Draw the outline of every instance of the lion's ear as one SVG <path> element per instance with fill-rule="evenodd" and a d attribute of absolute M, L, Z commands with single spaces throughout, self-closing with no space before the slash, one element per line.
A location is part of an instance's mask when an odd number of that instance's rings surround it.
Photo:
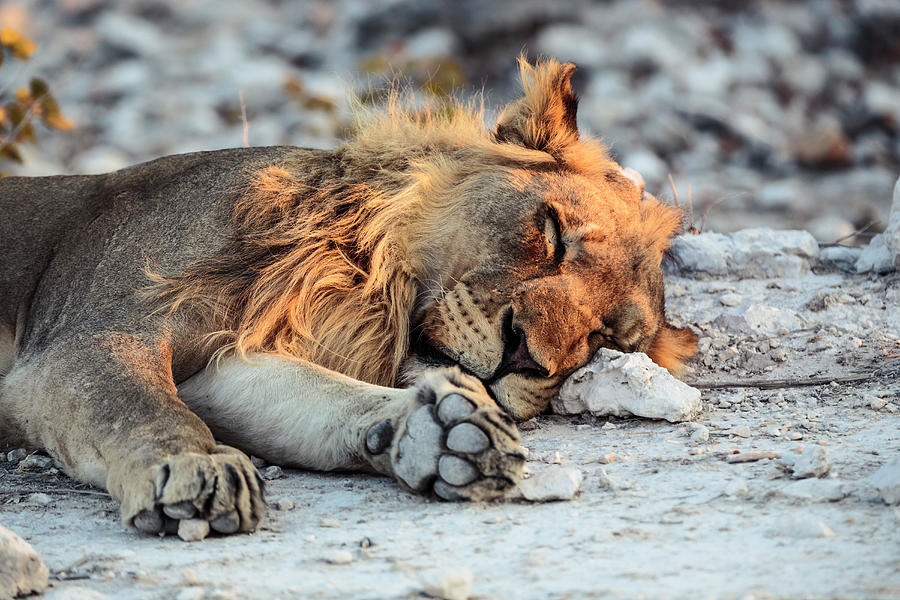
<path fill-rule="evenodd" d="M 579 134 L 576 121 L 577 99 L 571 88 L 570 80 L 577 67 L 572 63 L 563 63 L 550 59 L 532 66 L 523 58 L 519 58 L 519 66 L 525 96 L 503 109 L 493 133 L 495 140 L 502 143 L 511 143 L 557 155 L 568 145 L 578 140 Z"/>

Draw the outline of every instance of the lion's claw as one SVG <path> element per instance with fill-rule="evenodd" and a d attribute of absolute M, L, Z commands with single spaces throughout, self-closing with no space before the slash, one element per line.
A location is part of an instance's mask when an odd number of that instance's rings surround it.
<path fill-rule="evenodd" d="M 194 453 L 177 454 L 146 470 L 144 478 L 138 477 L 132 486 L 126 488 L 122 504 L 123 520 L 143 533 L 177 532 L 181 520 L 201 519 L 207 521 L 213 530 L 226 534 L 255 529 L 265 512 L 263 483 L 255 468 L 243 454 L 226 446 L 218 446 L 212 454 Z"/>

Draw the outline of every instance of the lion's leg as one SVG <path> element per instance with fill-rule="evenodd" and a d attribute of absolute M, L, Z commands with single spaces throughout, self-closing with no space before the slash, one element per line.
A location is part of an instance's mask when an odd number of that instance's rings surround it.
<path fill-rule="evenodd" d="M 447 499 L 485 499 L 497 496 L 520 479 L 524 461 L 518 432 L 512 420 L 489 397 L 480 382 L 454 368 L 429 370 L 412 389 L 385 388 L 364 383 L 302 361 L 267 355 L 254 355 L 247 361 L 229 356 L 178 386 L 181 399 L 208 423 L 217 437 L 276 463 L 324 470 L 347 469 L 369 469 L 396 477 L 403 484 L 418 492 L 432 491 Z"/>
<path fill-rule="evenodd" d="M 208 520 L 213 529 L 224 533 L 253 530 L 265 511 L 261 480 L 247 457 L 232 448 L 217 445 L 207 426 L 178 399 L 169 366 L 170 355 L 164 346 L 151 349 L 133 336 L 107 334 L 55 343 L 47 349 L 23 353 L 2 382 L 3 411 L 14 418 L 14 428 L 32 446 L 45 448 L 67 472 L 76 478 L 105 488 L 120 502 L 123 523 L 149 533 L 176 528 L 180 519 L 195 518 Z"/>

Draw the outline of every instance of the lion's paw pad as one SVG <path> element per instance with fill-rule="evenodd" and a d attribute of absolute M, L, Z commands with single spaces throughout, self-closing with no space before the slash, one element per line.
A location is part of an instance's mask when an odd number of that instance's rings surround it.
<path fill-rule="evenodd" d="M 518 433 L 511 419 L 487 398 L 477 403 L 456 392 L 446 395 L 435 404 L 425 404 L 413 410 L 407 417 L 403 433 L 398 441 L 392 463 L 395 475 L 411 488 L 421 492 L 432 490 L 440 497 L 450 500 L 482 500 L 497 497 L 520 480 L 525 457 L 520 446 Z"/>

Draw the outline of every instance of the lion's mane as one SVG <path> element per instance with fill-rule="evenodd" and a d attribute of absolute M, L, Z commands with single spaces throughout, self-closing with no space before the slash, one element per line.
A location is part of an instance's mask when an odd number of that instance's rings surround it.
<path fill-rule="evenodd" d="M 563 119 L 566 107 L 549 105 L 547 89 L 563 84 L 559 64 L 551 60 L 534 67 L 520 60 L 525 97 L 505 109 L 500 122 L 527 122 L 530 114 L 546 116 L 523 127 L 486 130 L 482 106 L 476 103 L 451 102 L 442 106 L 420 109 L 405 108 L 400 94 L 393 94 L 383 110 L 358 109 L 355 132 L 347 142 L 320 162 L 310 163 L 310 154 L 299 150 L 296 159 L 251 174 L 249 190 L 233 208 L 232 239 L 219 255 L 197 262 L 177 277 L 154 274 L 150 291 L 165 311 L 188 310 L 198 318 L 212 319 L 215 332 L 205 339 L 220 354 L 231 350 L 245 356 L 253 352 L 270 352 L 302 358 L 357 379 L 381 385 L 393 385 L 408 353 L 411 331 L 410 317 L 418 300 L 417 293 L 433 259 L 424 249 L 426 240 L 442 238 L 465 222 L 459 184 L 470 174 L 490 168 L 569 169 L 590 177 L 605 177 L 616 167 L 598 141 L 584 140 L 556 121 Z M 651 222 L 641 226 L 654 240 L 666 240 L 680 223 L 680 213 L 650 207 Z M 509 131 L 519 132 L 514 140 Z"/>

